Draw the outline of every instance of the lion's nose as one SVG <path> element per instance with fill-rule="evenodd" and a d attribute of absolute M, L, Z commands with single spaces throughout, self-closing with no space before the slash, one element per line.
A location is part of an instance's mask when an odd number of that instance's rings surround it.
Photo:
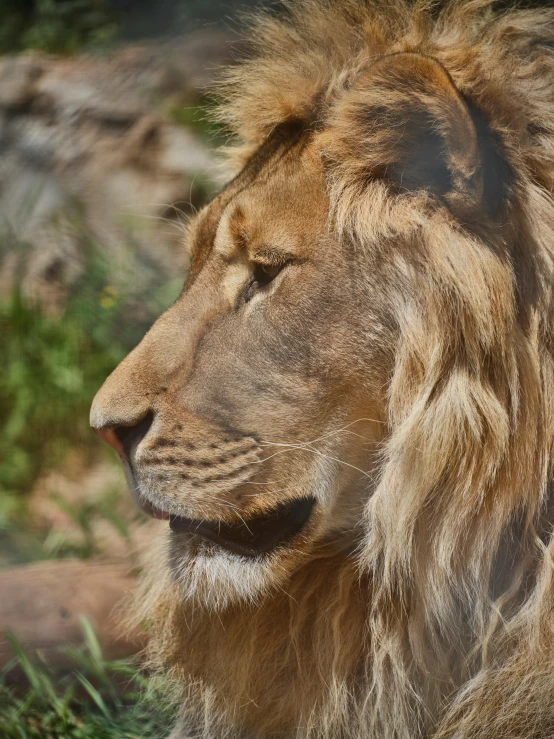
<path fill-rule="evenodd" d="M 153 412 L 148 412 L 139 422 L 131 426 L 118 426 L 120 427 L 108 426 L 94 428 L 97 434 L 106 442 L 116 450 L 116 452 L 130 461 L 132 451 L 146 435 L 152 424 L 154 417 Z"/>

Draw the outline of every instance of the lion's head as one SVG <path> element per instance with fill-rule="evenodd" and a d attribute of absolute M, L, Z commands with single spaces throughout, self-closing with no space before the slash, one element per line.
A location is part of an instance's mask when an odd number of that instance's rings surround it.
<path fill-rule="evenodd" d="M 226 76 L 222 116 L 238 137 L 231 156 L 238 173 L 192 221 L 187 240 L 191 269 L 181 296 L 108 379 L 92 405 L 91 424 L 120 452 L 137 505 L 154 516 L 169 519 L 167 543 L 155 577 L 142 596 L 153 630 L 153 653 L 188 689 L 185 729 L 233 735 L 409 737 L 432 732 L 445 715 L 444 734 L 468 723 L 487 674 L 529 637 L 532 623 L 541 635 L 550 587 L 545 583 L 551 528 L 548 487 L 554 424 L 552 308 L 554 221 L 554 13 L 523 11 L 494 15 L 485 3 L 454 2 L 437 16 L 421 5 L 343 0 L 296 0 L 279 16 L 256 20 L 252 56 Z"/>

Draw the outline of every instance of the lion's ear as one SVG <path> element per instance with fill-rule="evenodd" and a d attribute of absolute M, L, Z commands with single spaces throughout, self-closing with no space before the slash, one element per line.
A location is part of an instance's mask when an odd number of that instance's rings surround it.
<path fill-rule="evenodd" d="M 481 140 L 474 115 L 445 68 L 435 59 L 416 53 L 400 53 L 384 57 L 359 73 L 333 111 L 331 123 L 341 142 L 339 151 L 336 146 L 331 158 L 350 174 L 358 178 L 383 179 L 399 192 L 425 190 L 444 200 L 456 214 L 464 215 L 485 204 L 485 186 L 491 192 L 490 182 L 485 184 L 484 165 L 492 159 L 483 150 L 487 143 Z"/>

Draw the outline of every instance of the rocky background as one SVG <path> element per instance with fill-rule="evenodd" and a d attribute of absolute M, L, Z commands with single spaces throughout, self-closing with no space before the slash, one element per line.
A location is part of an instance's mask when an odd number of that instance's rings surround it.
<path fill-rule="evenodd" d="M 204 111 L 199 103 L 210 88 L 212 74 L 230 47 L 227 33 L 201 31 L 191 40 L 181 38 L 162 45 L 127 45 L 111 53 L 64 58 L 35 51 L 0 58 L 0 223 L 21 246 L 2 259 L 0 287 L 4 296 L 18 279 L 24 296 L 49 311 L 60 311 L 67 293 L 84 269 L 83 234 L 108 253 L 123 270 L 125 259 L 133 259 L 137 280 L 164 279 L 184 269 L 179 227 L 193 209 L 202 203 L 217 178 L 209 128 L 202 130 Z"/>

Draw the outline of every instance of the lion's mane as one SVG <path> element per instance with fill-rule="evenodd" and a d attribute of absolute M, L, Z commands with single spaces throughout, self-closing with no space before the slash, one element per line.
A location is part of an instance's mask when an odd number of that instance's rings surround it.
<path fill-rule="evenodd" d="M 380 259 L 387 259 L 387 243 L 406 250 L 396 298 L 401 325 L 388 394 L 388 435 L 376 474 L 378 482 L 360 524 L 362 549 L 343 551 L 326 544 L 294 575 L 287 588 L 250 605 L 231 606 L 218 613 L 182 602 L 162 563 L 140 592 L 138 618 L 151 621 L 151 656 L 186 696 L 182 722 L 191 736 L 230 737 L 261 735 L 362 739 L 403 737 L 546 739 L 554 735 L 554 635 L 552 497 L 549 486 L 554 430 L 553 303 L 554 201 L 554 11 L 534 10 L 495 11 L 488 0 L 452 3 L 439 13 L 430 5 L 389 0 L 300 0 L 286 3 L 281 15 L 265 15 L 254 20 L 250 57 L 227 73 L 221 117 L 237 137 L 231 160 L 240 166 L 281 121 L 298 119 L 324 133 L 333 226 L 340 235 L 357 243 L 369 273 L 376 272 L 364 245 L 380 243 Z M 332 106 L 353 77 L 382 55 L 413 51 L 440 61 L 464 97 L 480 112 L 497 155 L 501 178 L 509 180 L 509 204 L 500 224 L 490 213 L 481 216 L 482 224 L 465 230 L 415 196 L 391 198 L 382 182 L 367 182 L 372 163 L 355 157 L 365 137 L 376 136 L 368 148 L 380 159 L 387 153 L 387 133 L 362 131 L 353 118 L 346 137 L 334 132 L 350 122 Z M 390 90 L 384 104 L 395 107 L 395 90 Z"/>

